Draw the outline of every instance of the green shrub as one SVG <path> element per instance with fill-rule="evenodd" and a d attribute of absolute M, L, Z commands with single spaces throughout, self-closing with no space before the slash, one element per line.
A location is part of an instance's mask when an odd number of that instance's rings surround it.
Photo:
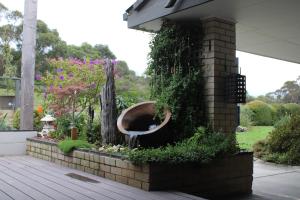
<path fill-rule="evenodd" d="M 295 103 L 287 103 L 289 104 L 285 104 L 283 105 L 286 110 L 286 113 L 290 115 L 299 115 L 300 113 L 300 105 Z"/>
<path fill-rule="evenodd" d="M 70 136 L 70 126 L 72 121 L 72 117 L 69 115 L 64 115 L 62 116 L 57 118 L 56 121 L 57 128 L 56 133 L 57 136 L 60 137 Z M 86 135 L 87 127 L 87 123 L 86 116 L 82 114 L 82 115 L 79 116 L 75 118 L 75 125 L 78 129 L 79 136 L 81 137 L 85 137 Z"/>
<path fill-rule="evenodd" d="M 281 118 L 281 119 L 277 121 L 274 125 L 275 128 L 280 127 L 289 122 L 291 116 L 290 115 L 286 115 L 282 117 Z"/>
<path fill-rule="evenodd" d="M 38 112 L 39 111 L 34 110 L 34 120 L 33 122 L 34 130 L 41 131 L 43 126 L 43 124 L 40 120 L 43 118 L 43 114 Z M 18 110 L 20 109 L 16 110 L 13 116 L 13 128 L 18 129 L 20 129 L 20 110 Z"/>
<path fill-rule="evenodd" d="M 244 127 L 248 127 L 252 126 L 253 122 L 252 121 L 254 114 L 252 110 L 247 106 L 241 106 L 240 109 L 240 125 Z"/>
<path fill-rule="evenodd" d="M 261 140 L 257 142 L 253 145 L 254 156 L 258 158 L 262 158 L 266 156 L 267 152 L 267 144 L 266 139 L 262 140 Z"/>
<path fill-rule="evenodd" d="M 258 143 L 254 146 L 255 155 L 267 161 L 271 161 L 276 163 L 295 164 L 300 164 L 300 115 L 292 115 L 292 116 L 284 118 L 276 124 L 275 128 L 270 134 L 266 141 Z"/>
<path fill-rule="evenodd" d="M 222 157 L 228 154 L 232 154 L 238 152 L 238 147 L 236 146 L 234 136 L 226 136 L 220 133 L 213 133 L 208 131 L 203 128 L 198 128 L 197 132 L 190 138 L 177 143 L 174 145 L 168 145 L 165 147 L 158 148 L 146 149 L 133 150 L 129 152 L 129 160 L 136 164 L 142 164 L 150 162 L 161 162 L 174 164 L 191 162 L 206 163 L 212 160 L 217 157 Z"/>
<path fill-rule="evenodd" d="M 0 116 L 0 130 L 3 131 L 7 130 L 11 130 L 11 127 L 8 125 L 7 120 L 7 114 L 7 113 L 3 115 L 5 116 Z"/>
<path fill-rule="evenodd" d="M 15 111 L 13 117 L 13 123 L 12 121 L 13 124 L 13 128 L 18 129 L 19 131 L 20 127 L 20 110 L 19 109 Z"/>
<path fill-rule="evenodd" d="M 127 95 L 123 95 L 123 96 L 120 95 L 116 96 L 116 103 L 118 115 L 120 115 L 122 111 L 133 105 L 139 101 L 133 96 L 130 96 L 128 92 Z"/>
<path fill-rule="evenodd" d="M 74 140 L 66 139 L 68 140 L 64 140 L 60 142 L 59 141 L 58 147 L 60 150 L 66 154 L 69 153 L 75 149 L 79 148 L 83 148 L 90 149 L 94 146 L 90 144 L 86 141 L 82 140 Z"/>
<path fill-rule="evenodd" d="M 284 104 L 279 104 L 279 103 L 277 104 L 272 104 L 271 107 L 273 111 L 273 118 L 274 124 L 279 121 L 280 121 L 282 117 L 286 116 L 288 114 L 287 110 L 284 106 Z"/>
<path fill-rule="evenodd" d="M 246 104 L 249 109 L 254 113 L 253 116 L 253 121 L 254 125 L 261 126 L 268 126 L 273 125 L 273 111 L 271 107 L 267 103 L 260 101 L 256 100 Z"/>

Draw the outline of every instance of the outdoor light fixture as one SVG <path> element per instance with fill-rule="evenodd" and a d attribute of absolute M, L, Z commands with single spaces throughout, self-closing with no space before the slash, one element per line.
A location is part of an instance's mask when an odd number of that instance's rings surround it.
<path fill-rule="evenodd" d="M 40 134 L 42 137 L 48 136 L 49 132 L 54 131 L 55 131 L 55 129 L 53 123 L 56 119 L 50 115 L 47 114 L 46 116 L 41 119 L 41 121 L 42 121 L 44 125 L 42 131 L 41 130 Z"/>

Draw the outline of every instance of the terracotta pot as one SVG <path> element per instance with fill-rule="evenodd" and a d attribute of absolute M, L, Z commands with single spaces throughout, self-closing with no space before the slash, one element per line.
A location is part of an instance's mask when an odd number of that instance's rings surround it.
<path fill-rule="evenodd" d="M 154 147 L 163 145 L 169 142 L 171 138 L 170 131 L 168 125 L 171 120 L 171 114 L 170 110 L 165 110 L 164 113 L 165 116 L 162 122 L 158 123 L 154 121 L 155 113 L 155 101 L 146 101 L 148 102 L 143 102 L 135 105 L 123 111 L 121 115 L 119 116 L 117 124 L 119 131 L 124 134 L 127 141 L 130 141 L 132 137 L 131 134 L 135 133 L 134 134 L 135 139 L 140 146 L 149 147 Z M 155 125 L 153 128 L 149 128 L 154 124 Z"/>
<path fill-rule="evenodd" d="M 78 138 L 78 129 L 76 127 L 72 127 L 71 130 L 71 139 L 73 140 L 77 140 Z"/>

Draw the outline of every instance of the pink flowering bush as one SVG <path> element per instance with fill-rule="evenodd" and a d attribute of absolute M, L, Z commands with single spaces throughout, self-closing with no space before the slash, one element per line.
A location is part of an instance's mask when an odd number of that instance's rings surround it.
<path fill-rule="evenodd" d="M 64 115 L 71 115 L 73 122 L 77 114 L 78 116 L 90 105 L 95 104 L 98 100 L 100 90 L 105 82 L 105 73 L 103 67 L 105 61 L 99 60 L 87 60 L 83 61 L 76 59 L 69 59 L 65 60 L 61 59 L 56 60 L 54 59 L 49 61 L 50 66 L 50 70 L 46 72 L 45 76 L 40 78 L 40 81 L 44 83 L 45 87 L 44 90 L 44 94 L 46 106 L 54 112 L 57 117 Z"/>

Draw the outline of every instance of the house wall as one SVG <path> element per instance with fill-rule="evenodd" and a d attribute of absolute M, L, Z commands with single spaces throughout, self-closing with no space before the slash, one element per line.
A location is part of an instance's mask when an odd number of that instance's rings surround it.
<path fill-rule="evenodd" d="M 238 123 L 238 117 L 237 104 L 228 102 L 226 98 L 226 78 L 231 74 L 238 74 L 238 67 L 235 62 L 236 60 L 236 34 L 235 23 L 221 19 L 216 18 L 212 18 L 202 21 L 203 33 L 204 34 L 203 41 L 202 58 L 205 84 L 204 88 L 205 90 L 206 116 L 211 126 L 217 131 L 221 131 L 227 133 L 234 133 Z"/>
<path fill-rule="evenodd" d="M 0 156 L 4 156 L 21 155 L 25 155 L 26 153 L 26 139 L 29 138 L 33 137 L 37 135 L 37 132 L 35 131 L 0 131 Z"/>
<path fill-rule="evenodd" d="M 0 109 L 3 110 L 13 110 L 15 107 L 15 100 L 16 102 L 15 96 L 0 96 Z M 10 105 L 11 103 L 11 107 Z"/>

